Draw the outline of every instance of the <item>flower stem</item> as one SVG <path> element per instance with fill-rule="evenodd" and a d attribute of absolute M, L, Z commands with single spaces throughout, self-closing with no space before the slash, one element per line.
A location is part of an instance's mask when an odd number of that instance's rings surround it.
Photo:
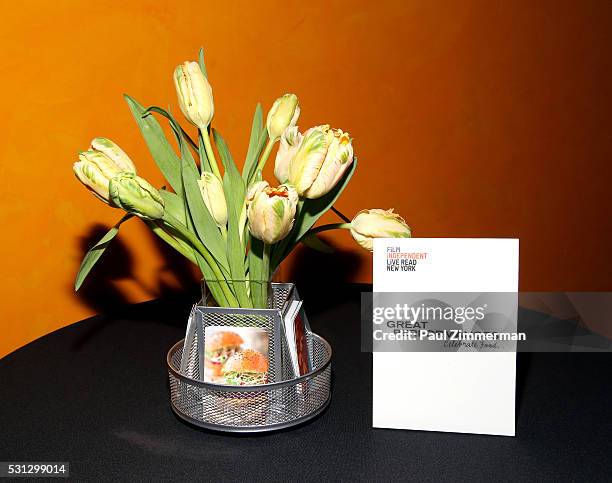
<path fill-rule="evenodd" d="M 352 224 L 348 223 L 333 223 L 331 224 L 322 225 L 320 226 L 312 229 L 307 232 L 307 235 L 309 235 L 335 229 L 350 229 Z"/>
<path fill-rule="evenodd" d="M 267 143 L 261 158 L 258 164 L 255 173 L 258 169 L 259 170 L 263 171 L 263 169 L 268 158 L 276 141 L 277 140 L 268 139 Z"/>
<path fill-rule="evenodd" d="M 239 231 L 240 239 L 242 243 L 245 243 L 245 239 L 244 232 L 246 226 L 247 220 L 247 210 L 246 201 L 245 199 L 242 206 L 238 224 L 239 226 Z"/>
<path fill-rule="evenodd" d="M 210 140 L 210 137 L 207 131 L 202 133 L 202 137 L 207 157 L 208 157 L 209 164 L 214 174 L 218 179 L 222 181 L 222 178 L 219 169 L 217 161 L 214 154 Z"/>
<path fill-rule="evenodd" d="M 175 238 L 163 228 L 163 226 L 160 222 L 156 221 L 146 220 L 146 223 L 149 227 L 157 236 L 164 241 L 178 252 L 184 256 L 193 263 L 197 265 L 197 262 L 193 253 L 193 249 L 179 240 Z"/>
<path fill-rule="evenodd" d="M 262 267 L 261 271 L 262 277 L 261 284 L 262 282 L 262 298 L 263 308 L 267 308 L 268 292 L 268 284 L 270 276 L 270 259 L 271 245 L 264 243 L 263 246 Z"/>

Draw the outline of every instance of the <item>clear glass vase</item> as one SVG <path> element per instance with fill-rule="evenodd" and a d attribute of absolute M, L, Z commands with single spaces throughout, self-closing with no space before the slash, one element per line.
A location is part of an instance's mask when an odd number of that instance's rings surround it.
<path fill-rule="evenodd" d="M 272 298 L 274 293 L 272 289 L 272 284 L 283 284 L 281 270 L 276 270 L 272 275 L 269 280 L 253 280 L 249 278 L 239 279 L 203 279 L 201 283 L 202 295 L 202 302 L 203 306 L 218 307 L 245 308 L 254 308 L 259 309 L 272 308 L 273 304 Z"/>
<path fill-rule="evenodd" d="M 249 308 L 256 308 L 260 309 L 269 308 L 271 303 L 270 298 L 272 294 L 272 281 L 250 280 L 245 279 L 239 280 L 209 280 L 201 281 L 202 305 L 210 307 Z"/>

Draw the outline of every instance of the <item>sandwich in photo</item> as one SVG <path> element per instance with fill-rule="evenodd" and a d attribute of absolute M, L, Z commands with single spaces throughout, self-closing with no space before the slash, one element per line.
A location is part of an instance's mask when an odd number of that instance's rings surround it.
<path fill-rule="evenodd" d="M 222 370 L 225 363 L 236 353 L 240 350 L 244 341 L 241 336 L 234 332 L 230 331 L 219 331 L 206 338 L 205 349 L 205 363 L 207 375 L 213 380 L 222 376 Z"/>
<path fill-rule="evenodd" d="M 227 385 L 244 386 L 266 384 L 268 377 L 268 371 L 269 365 L 267 357 L 257 351 L 250 349 L 245 349 L 232 355 L 226 362 L 221 370 Z"/>

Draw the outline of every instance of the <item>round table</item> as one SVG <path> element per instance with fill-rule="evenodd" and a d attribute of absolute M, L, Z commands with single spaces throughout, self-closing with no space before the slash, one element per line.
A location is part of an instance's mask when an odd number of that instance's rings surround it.
<path fill-rule="evenodd" d="M 612 354 L 522 354 L 518 355 L 517 438 L 379 429 L 371 428 L 371 355 L 360 351 L 360 292 L 369 286 L 348 285 L 329 291 L 300 288 L 313 330 L 327 339 L 333 347 L 334 394 L 329 409 L 309 423 L 293 429 L 269 434 L 241 435 L 215 433 L 188 426 L 174 415 L 169 404 L 165 356 L 170 346 L 183 337 L 185 321 L 196 294 L 175 295 L 147 303 L 118 308 L 115 313 L 93 317 L 47 335 L 0 360 L 0 427 L 2 431 L 0 461 L 69 461 L 70 476 L 83 480 L 181 480 L 194 479 L 210 481 L 375 480 L 610 480 L 612 423 Z"/>

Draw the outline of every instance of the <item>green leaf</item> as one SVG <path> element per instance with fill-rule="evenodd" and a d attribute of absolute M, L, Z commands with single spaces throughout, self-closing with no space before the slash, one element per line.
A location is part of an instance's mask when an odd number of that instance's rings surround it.
<path fill-rule="evenodd" d="M 145 112 L 144 107 L 127 94 L 124 96 L 129 106 L 135 120 L 138 125 L 152 156 L 162 173 L 176 193 L 182 193 L 182 183 L 180 169 L 180 159 L 168 141 L 158 121 L 152 116 L 141 117 Z"/>
<path fill-rule="evenodd" d="M 153 107 L 149 110 L 163 114 L 169 121 L 178 141 L 181 157 L 180 173 L 182 180 L 181 193 L 185 193 L 186 208 L 191 217 L 182 216 L 176 218 L 187 221 L 186 226 L 193 231 L 195 227 L 195 232 L 200 240 L 206 247 L 219 264 L 222 271 L 229 272 L 229 268 L 225 251 L 225 242 L 212 216 L 205 205 L 197 182 L 200 176 L 198 169 L 192 154 L 184 139 L 183 131 L 180 125 L 170 113 L 160 108 Z M 193 225 L 189 226 L 191 220 Z"/>
<path fill-rule="evenodd" d="M 172 129 L 177 137 L 179 132 L 180 132 L 184 140 L 188 142 L 197 153 L 198 147 L 188 134 L 169 112 L 157 106 L 149 106 L 142 115 L 143 119 L 150 115 L 151 111 L 157 113 L 165 117 L 170 121 Z"/>
<path fill-rule="evenodd" d="M 219 132 L 215 129 L 213 129 L 213 134 L 216 145 L 220 155 L 222 163 L 224 167 L 226 174 L 230 173 L 229 174 L 232 179 L 236 179 L 240 186 L 245 186 L 244 181 L 240 182 L 237 180 L 240 178 L 240 174 L 234 161 L 229 151 L 229 149 L 225 141 Z"/>
<path fill-rule="evenodd" d="M 225 171 L 223 183 L 227 206 L 228 214 L 227 252 L 234 291 L 241 307 L 253 307 L 247 293 L 247 287 L 245 282 L 246 276 L 244 268 L 245 248 L 240 236 L 239 227 L 239 218 L 245 198 L 245 187 L 244 182 L 231 156 L 229 149 L 221 135 L 216 130 L 212 131 Z"/>
<path fill-rule="evenodd" d="M 181 238 L 179 233 L 168 225 L 163 223 L 158 220 L 143 220 L 152 231 L 162 240 L 193 263 L 197 264 L 194 253 L 193 247 Z"/>
<path fill-rule="evenodd" d="M 263 113 L 261 105 L 258 102 L 255 112 L 252 124 L 252 128 L 250 137 L 249 146 L 243 169 L 242 176 L 247 186 L 249 185 L 258 160 L 267 140 L 267 129 L 263 122 Z"/>
<path fill-rule="evenodd" d="M 325 242 L 315 234 L 307 234 L 299 241 L 309 248 L 313 249 L 322 253 L 335 253 L 336 250 Z"/>
<path fill-rule="evenodd" d="M 306 199 L 298 201 L 298 209 L 296 215 L 296 219 L 293 228 L 287 237 L 275 245 L 271 263 L 271 269 L 274 270 L 280 264 L 293 248 L 324 213 L 335 203 L 350 180 L 357 166 L 357 158 L 355 158 L 351 166 L 333 189 L 325 195 L 316 199 Z"/>
<path fill-rule="evenodd" d="M 199 51 L 198 62 L 201 70 L 206 78 L 208 77 L 207 75 L 207 71 L 204 60 L 204 50 L 202 46 Z"/>
<path fill-rule="evenodd" d="M 254 308 L 265 308 L 266 304 L 264 291 L 261 282 L 261 273 L 263 270 L 263 254 L 264 246 L 263 242 L 251 236 L 250 250 L 249 248 L 248 256 L 249 272 L 252 283 L 250 283 L 251 295 L 253 302 Z"/>
<path fill-rule="evenodd" d="M 257 169 L 253 176 L 251 180 L 251 184 L 263 180 L 262 171 L 259 169 Z"/>
<path fill-rule="evenodd" d="M 107 233 L 87 252 L 81 263 L 75 282 L 75 291 L 78 291 L 87 276 L 93 267 L 103 254 L 111 241 L 115 238 L 119 230 L 120 225 L 132 217 L 134 215 L 126 214 Z"/>
<path fill-rule="evenodd" d="M 160 194 L 164 200 L 165 210 L 171 214 L 171 215 L 180 220 L 186 225 L 188 214 L 184 200 L 176 194 L 163 189 L 159 190 Z"/>
<path fill-rule="evenodd" d="M 186 200 L 173 193 L 161 189 L 160 194 L 164 198 L 166 210 L 172 215 L 181 221 L 185 220 L 185 225 L 190 231 L 195 233 L 194 225 L 189 214 Z M 195 259 L 204 279 L 209 280 L 214 280 L 217 278 L 212 269 L 198 251 L 192 248 Z M 220 306 L 228 307 L 229 305 L 225 296 L 219 284 L 212 284 L 208 287 L 215 299 Z M 181 243 L 186 243 L 177 231 L 174 235 Z"/>
<path fill-rule="evenodd" d="M 181 220 L 185 219 L 187 228 L 194 232 L 219 264 L 222 271 L 229 272 L 229 268 L 225 254 L 225 243 L 214 219 L 206 207 L 198 183 L 200 176 L 195 160 L 185 141 L 180 125 L 170 113 L 158 108 L 150 108 L 156 112 L 163 111 L 163 115 L 168 119 L 177 139 L 181 153 L 181 160 L 180 171 L 182 180 L 181 193 L 185 193 L 185 208 L 190 216 L 176 217 Z"/>

